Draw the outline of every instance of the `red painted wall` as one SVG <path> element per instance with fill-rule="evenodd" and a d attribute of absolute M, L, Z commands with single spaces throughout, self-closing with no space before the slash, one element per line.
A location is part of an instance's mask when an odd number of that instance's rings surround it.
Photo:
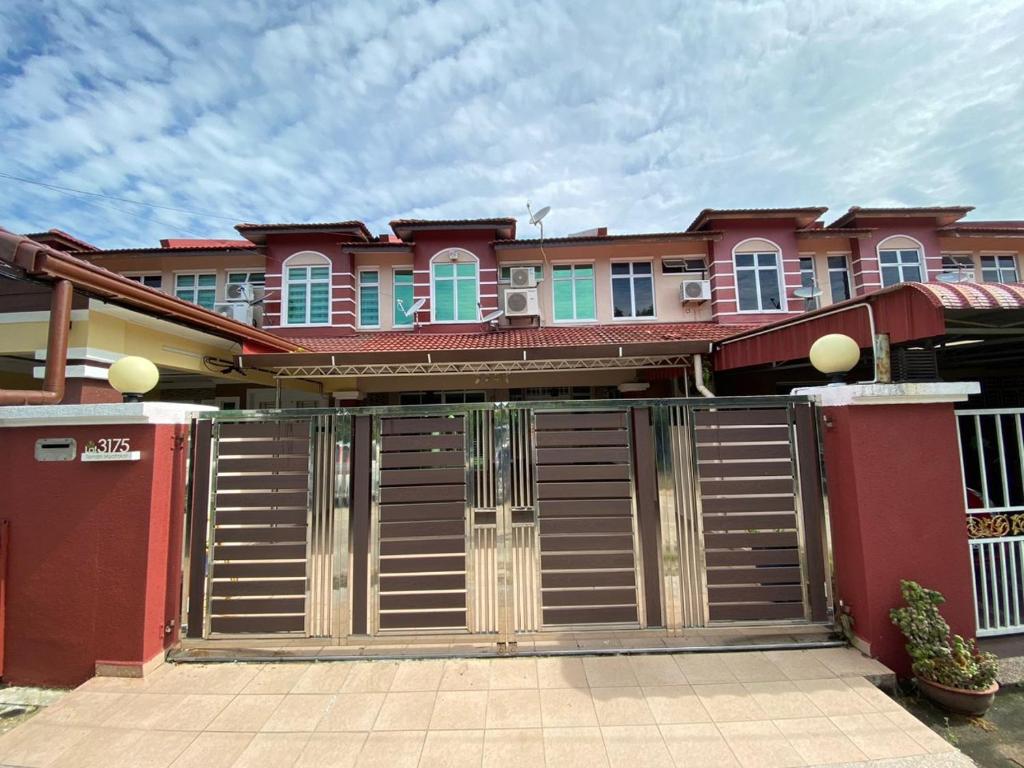
<path fill-rule="evenodd" d="M 431 325 L 430 259 L 440 251 L 449 248 L 460 248 L 474 254 L 478 260 L 480 294 L 479 303 L 482 316 L 498 309 L 497 286 L 497 260 L 491 241 L 495 238 L 492 230 L 469 231 L 454 230 L 449 232 L 423 232 L 417 234 L 413 252 L 414 276 L 414 298 L 425 298 L 425 303 L 417 318 L 420 325 L 415 329 L 420 332 L 449 333 L 472 332 L 483 330 L 485 326 L 479 323 L 454 324 L 450 323 Z"/>
<path fill-rule="evenodd" d="M 150 660 L 177 638 L 185 453 L 175 438 L 185 436 L 185 425 L 106 425 L 2 429 L 4 460 L 0 465 L 0 488 L 4 488 L 0 516 L 10 521 L 10 551 L 7 578 L 5 682 L 76 686 L 93 675 L 96 661 L 142 663 Z M 37 462 L 34 458 L 34 442 L 41 437 L 75 437 L 80 452 L 86 441 L 104 437 L 128 437 L 134 450 L 141 450 L 141 460 L 133 462 Z M 174 620 L 174 631 L 166 635 L 165 624 Z"/>
<path fill-rule="evenodd" d="M 861 225 L 871 227 L 874 231 L 860 239 L 851 238 L 851 275 L 854 291 L 857 295 L 876 290 L 881 287 L 881 276 L 878 260 L 878 245 L 887 238 L 901 235 L 915 239 L 922 244 L 924 262 L 927 269 L 926 281 L 934 279 L 934 275 L 941 270 L 941 251 L 934 219 L 871 219 L 864 221 Z"/>
<path fill-rule="evenodd" d="M 830 426 L 823 430 L 831 525 L 838 598 L 848 607 L 855 621 L 854 633 L 870 644 L 871 654 L 903 676 L 910 675 L 902 634 L 890 623 L 889 610 L 901 603 L 899 580 L 909 578 L 946 595 L 943 613 L 954 632 L 973 638 L 975 630 L 970 566 L 955 419 L 952 403 L 912 405 L 832 407 L 824 410 Z"/>

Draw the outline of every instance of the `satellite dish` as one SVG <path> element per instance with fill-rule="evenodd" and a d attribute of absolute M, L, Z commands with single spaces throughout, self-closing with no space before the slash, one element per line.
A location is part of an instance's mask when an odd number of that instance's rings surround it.
<path fill-rule="evenodd" d="M 803 299 L 812 299 L 820 297 L 822 294 L 822 290 L 816 286 L 804 286 L 794 289 L 793 294 L 795 297 Z"/>
<path fill-rule="evenodd" d="M 535 213 L 533 212 L 529 202 L 527 202 L 527 209 L 530 214 L 530 222 L 532 225 L 539 226 L 543 220 L 550 211 L 550 206 L 546 206 L 542 208 Z"/>
<path fill-rule="evenodd" d="M 954 283 L 969 282 L 971 276 L 963 270 L 958 270 L 954 271 L 944 271 L 936 275 L 936 279 L 940 282 L 947 283 Z"/>
<path fill-rule="evenodd" d="M 413 302 L 407 314 L 411 314 L 419 311 L 425 305 L 426 301 L 426 297 L 421 297 Z"/>
<path fill-rule="evenodd" d="M 489 313 L 481 318 L 481 322 L 491 322 L 496 320 L 505 314 L 503 309 L 499 309 Z"/>

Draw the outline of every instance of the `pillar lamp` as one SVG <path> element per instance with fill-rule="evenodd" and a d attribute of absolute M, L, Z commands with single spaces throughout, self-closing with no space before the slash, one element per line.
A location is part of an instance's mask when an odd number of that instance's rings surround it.
<path fill-rule="evenodd" d="M 854 339 L 844 334 L 828 334 L 819 338 L 812 344 L 809 354 L 810 361 L 814 368 L 829 377 L 829 386 L 836 386 L 844 384 L 844 375 L 855 367 L 860 358 L 860 347 Z"/>
<path fill-rule="evenodd" d="M 113 363 L 108 371 L 108 380 L 111 386 L 123 395 L 123 402 L 141 402 L 143 394 L 147 393 L 155 387 L 159 379 L 159 371 L 153 362 L 146 358 L 138 356 L 125 356 Z"/>

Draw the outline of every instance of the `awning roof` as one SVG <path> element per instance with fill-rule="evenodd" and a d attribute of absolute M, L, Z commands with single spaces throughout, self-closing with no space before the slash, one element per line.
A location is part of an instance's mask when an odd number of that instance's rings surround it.
<path fill-rule="evenodd" d="M 871 322 L 876 334 L 887 334 L 892 345 L 953 334 L 984 335 L 1004 329 L 1010 323 L 1024 323 L 1024 284 L 932 283 L 904 283 L 795 317 L 740 333 L 716 343 L 713 366 L 720 371 L 805 359 L 813 341 L 828 333 L 841 333 L 851 336 L 866 350 L 872 347 Z"/>

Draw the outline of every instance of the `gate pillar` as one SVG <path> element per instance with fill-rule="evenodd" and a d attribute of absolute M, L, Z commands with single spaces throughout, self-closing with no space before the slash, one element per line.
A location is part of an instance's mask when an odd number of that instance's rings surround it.
<path fill-rule="evenodd" d="M 823 407 L 823 442 L 837 599 L 841 611 L 852 615 L 855 643 L 904 677 L 910 673 L 902 635 L 889 619 L 889 610 L 901 603 L 900 579 L 911 579 L 945 594 L 943 613 L 953 631 L 972 638 L 975 630 L 970 560 L 966 532 L 958 437 L 953 404 L 980 390 L 977 382 L 827 386 L 794 390 L 794 394 L 809 395 Z"/>

